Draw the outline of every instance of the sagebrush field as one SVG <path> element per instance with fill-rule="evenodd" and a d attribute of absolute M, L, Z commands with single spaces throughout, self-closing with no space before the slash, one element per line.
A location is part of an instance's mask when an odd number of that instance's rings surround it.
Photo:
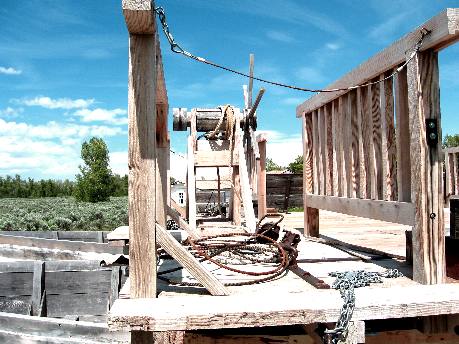
<path fill-rule="evenodd" d="M 77 230 L 112 230 L 119 226 L 128 224 L 128 202 L 127 197 L 112 197 L 110 201 L 97 203 L 77 202 L 71 197 L 59 197 L 55 198 L 38 198 L 34 199 L 12 198 L 0 199 L 0 230 L 25 230 L 29 231 L 52 230 L 64 230 L 68 231 Z"/>

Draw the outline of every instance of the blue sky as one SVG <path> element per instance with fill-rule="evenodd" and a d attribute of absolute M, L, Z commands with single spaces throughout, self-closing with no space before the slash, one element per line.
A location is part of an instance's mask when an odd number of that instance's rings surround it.
<path fill-rule="evenodd" d="M 91 0 L 30 1 L 3 0 L 1 8 L 0 43 L 0 175 L 17 174 L 39 178 L 73 178 L 77 170 L 81 143 L 92 136 L 102 136 L 109 145 L 113 170 L 119 173 L 127 172 L 127 84 L 128 36 L 121 10 L 121 1 Z M 446 7 L 458 7 L 459 1 L 385 1 L 215 0 L 157 0 L 156 5 L 164 6 L 171 31 L 185 49 L 216 62 L 244 71 L 248 70 L 249 53 L 255 53 L 255 75 L 305 87 L 324 87 Z M 201 64 L 171 53 L 161 33 L 164 66 L 171 112 L 173 107 L 212 107 L 228 103 L 241 107 L 243 103 L 242 85 L 248 83 L 245 79 Z M 311 95 L 256 83 L 253 90 L 265 87 L 266 92 L 258 113 L 259 129 L 269 132 L 268 155 L 281 164 L 286 164 L 301 153 L 300 123 L 295 117 L 295 107 Z M 440 55 L 442 117 L 443 133 L 459 133 L 457 117 L 459 80 L 459 44 L 446 49 Z M 185 133 L 171 133 L 173 151 L 185 153 Z"/>

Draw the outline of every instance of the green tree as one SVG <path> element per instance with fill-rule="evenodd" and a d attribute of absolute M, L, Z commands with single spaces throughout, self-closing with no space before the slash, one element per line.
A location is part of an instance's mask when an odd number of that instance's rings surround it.
<path fill-rule="evenodd" d="M 277 171 L 282 170 L 285 168 L 275 163 L 271 158 L 267 158 L 266 161 L 266 171 L 268 172 L 273 171 Z"/>
<path fill-rule="evenodd" d="M 84 165 L 80 166 L 79 167 L 81 174 L 76 175 L 75 197 L 78 201 L 97 202 L 108 200 L 113 191 L 112 182 L 112 172 L 109 166 L 109 152 L 106 144 L 102 138 L 93 137 L 89 141 L 82 144 L 81 155 Z"/>
<path fill-rule="evenodd" d="M 448 134 L 444 137 L 443 142 L 443 148 L 446 148 L 455 147 L 459 146 L 459 134 L 450 135 Z"/>
<path fill-rule="evenodd" d="M 292 173 L 302 173 L 303 171 L 303 156 L 300 155 L 296 157 L 295 160 L 288 165 L 287 170 L 291 172 Z"/>

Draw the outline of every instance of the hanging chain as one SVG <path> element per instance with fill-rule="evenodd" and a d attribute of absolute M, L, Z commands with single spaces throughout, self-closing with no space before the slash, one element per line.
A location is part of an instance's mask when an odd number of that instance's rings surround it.
<path fill-rule="evenodd" d="M 252 76 L 230 68 L 218 64 L 192 54 L 181 47 L 175 40 L 169 29 L 165 12 L 164 7 L 157 7 L 153 10 L 157 15 L 162 27 L 164 33 L 170 45 L 171 50 L 175 53 L 181 54 L 194 60 L 235 74 L 265 83 L 277 86 L 296 90 L 306 92 L 320 93 L 321 92 L 328 92 L 348 91 L 362 87 L 378 84 L 392 78 L 406 67 L 420 49 L 422 45 L 424 37 L 428 35 L 431 31 L 425 28 L 420 28 L 420 37 L 419 39 L 412 49 L 410 49 L 411 53 L 407 60 L 392 73 L 385 77 L 378 80 L 358 85 L 354 85 L 342 88 L 320 89 L 306 88 L 282 83 Z"/>
<path fill-rule="evenodd" d="M 352 317 L 355 306 L 355 294 L 354 289 L 360 287 L 368 286 L 373 283 L 381 283 L 383 282 L 382 278 L 394 278 L 401 277 L 404 275 L 396 269 L 389 269 L 384 272 L 370 272 L 361 270 L 357 271 L 337 272 L 333 272 L 328 275 L 336 278 L 331 287 L 339 290 L 343 301 L 343 305 L 340 311 L 339 317 L 334 329 L 330 330 L 325 330 L 323 340 L 325 344 L 337 344 L 341 341 L 345 341 L 347 337 L 349 328 L 349 324 Z"/>

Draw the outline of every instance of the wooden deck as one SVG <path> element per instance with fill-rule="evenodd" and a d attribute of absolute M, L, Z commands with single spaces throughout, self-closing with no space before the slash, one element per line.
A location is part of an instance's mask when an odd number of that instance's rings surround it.
<path fill-rule="evenodd" d="M 228 287 L 231 292 L 230 296 L 210 296 L 204 288 L 171 286 L 158 281 L 159 297 L 155 299 L 129 299 L 129 280 L 124 287 L 110 312 L 108 322 L 111 330 L 124 329 L 156 331 L 229 328 L 300 324 L 336 321 L 342 303 L 338 291 L 332 289 L 320 290 L 289 270 L 285 275 L 270 282 L 240 287 Z M 321 239 L 329 238 L 379 250 L 400 258 L 385 258 L 368 253 L 342 250 L 325 244 L 304 239 L 299 243 L 298 267 L 330 285 L 335 279 L 329 276 L 329 272 L 354 270 L 383 271 L 388 268 L 398 268 L 406 277 L 384 280 L 384 283 L 356 289 L 357 301 L 353 319 L 362 320 L 411 317 L 459 313 L 459 285 L 451 284 L 428 286 L 418 284 L 411 279 L 412 267 L 404 262 L 405 248 L 405 231 L 411 227 L 323 211 L 321 215 Z M 230 275 L 225 270 L 205 264 L 222 282 L 243 281 L 250 277 Z M 286 216 L 284 224 L 287 228 L 302 230 L 302 213 L 293 213 Z M 182 275 L 178 274 L 172 277 L 188 281 L 194 281 L 185 270 Z M 245 268 L 257 271 L 267 268 L 259 265 Z M 159 270 L 170 267 L 173 262 L 161 265 Z"/>

